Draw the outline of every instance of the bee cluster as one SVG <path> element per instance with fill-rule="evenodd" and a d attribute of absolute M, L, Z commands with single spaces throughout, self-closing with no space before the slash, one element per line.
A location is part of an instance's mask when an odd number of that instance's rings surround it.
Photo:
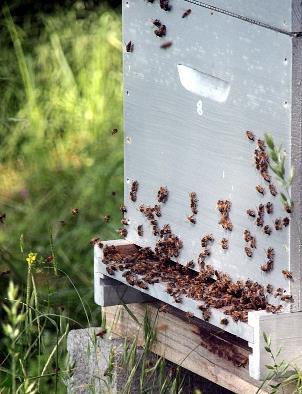
<path fill-rule="evenodd" d="M 273 197 L 276 197 L 278 193 L 276 186 L 272 182 L 269 172 L 269 156 L 266 150 L 266 145 L 264 141 L 256 138 L 253 132 L 247 130 L 246 135 L 249 141 L 258 143 L 254 153 L 254 162 L 256 170 L 257 170 L 268 185 L 268 190 Z M 289 225 L 290 221 L 289 217 L 279 218 L 272 219 L 273 228 L 270 224 L 265 224 L 266 215 L 273 215 L 274 211 L 274 207 L 272 202 L 267 202 L 265 205 L 260 203 L 256 211 L 252 209 L 247 209 L 246 213 L 251 218 L 255 219 L 256 226 L 262 228 L 265 235 L 271 236 L 274 227 L 275 231 L 280 231 Z M 267 252 L 267 261 L 259 267 L 262 271 L 267 273 L 273 270 L 275 254 L 274 250 L 270 247 Z M 266 194 L 265 186 L 257 184 L 255 188 L 258 193 L 263 196 Z M 254 256 L 250 247 L 245 247 L 244 250 L 248 257 Z M 291 213 L 291 207 L 284 203 L 284 209 L 287 213 Z M 292 279 L 292 276 L 284 276 L 288 279 Z"/>
<path fill-rule="evenodd" d="M 139 287 L 147 290 L 150 285 L 160 282 L 166 284 L 166 292 L 172 296 L 177 303 L 182 302 L 182 297 L 187 297 L 201 302 L 199 307 L 205 320 L 209 320 L 211 316 L 211 308 L 219 309 L 236 321 L 247 321 L 248 312 L 254 310 L 268 310 L 274 313 L 278 312 L 282 309 L 282 305 L 273 305 L 267 302 L 267 294 L 273 292 L 272 287 L 266 289 L 261 285 L 250 280 L 233 282 L 227 274 L 216 270 L 210 265 L 205 265 L 197 272 L 169 259 L 170 253 L 163 253 L 160 248 L 156 248 L 154 253 L 150 248 L 143 248 L 133 245 L 125 246 L 107 246 L 103 247 L 104 257 L 103 261 L 109 275 L 114 275 L 117 270 L 123 272 L 123 276 L 130 285 Z M 284 301 L 291 301 L 290 297 L 284 294 L 283 289 L 278 289 L 280 293 L 276 293 L 275 297 L 279 296 Z M 170 228 L 166 225 L 161 236 L 171 237 Z M 222 324 L 228 324 L 225 319 Z"/>

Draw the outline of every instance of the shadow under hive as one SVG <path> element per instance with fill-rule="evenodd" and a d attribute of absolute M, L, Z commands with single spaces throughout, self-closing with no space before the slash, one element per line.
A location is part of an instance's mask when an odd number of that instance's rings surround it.
<path fill-rule="evenodd" d="M 301 311 L 301 262 L 299 229 L 301 214 L 301 103 L 302 49 L 300 33 L 302 11 L 298 1 L 283 0 L 243 2 L 213 1 L 209 4 L 193 0 L 123 1 L 124 76 L 125 166 L 125 206 L 120 234 L 126 239 L 125 244 L 134 244 L 152 249 L 158 257 L 165 257 L 198 272 L 209 265 L 213 268 L 213 279 L 217 278 L 215 271 L 229 275 L 233 282 L 249 280 L 265 288 L 267 302 L 282 306 L 284 311 Z M 291 189 L 294 211 L 287 213 L 279 197 L 282 190 L 271 171 L 264 134 L 271 131 L 276 143 L 287 152 L 287 170 L 294 165 L 296 173 Z M 165 286 L 156 283 L 147 287 L 135 286 L 139 290 L 185 310 L 194 310 L 197 306 L 188 299 L 180 304 L 166 293 Z M 249 341 L 253 341 L 253 333 L 248 325 L 235 325 L 231 322 L 225 329 Z M 107 267 L 100 265 L 97 272 L 114 275 L 116 279 L 131 286 L 123 272 L 111 272 L 107 260 Z M 224 325 L 219 313 L 214 313 L 209 322 L 220 327 Z M 200 318 L 208 320 L 200 311 Z"/>

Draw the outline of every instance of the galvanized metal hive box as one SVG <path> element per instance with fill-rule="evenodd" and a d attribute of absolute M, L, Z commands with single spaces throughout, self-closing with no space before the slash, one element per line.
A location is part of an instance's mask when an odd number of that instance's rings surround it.
<path fill-rule="evenodd" d="M 265 285 L 269 283 L 276 287 L 282 287 L 293 294 L 295 310 L 300 310 L 301 262 L 297 232 L 293 222 L 281 231 L 275 231 L 268 237 L 245 212 L 249 208 L 256 209 L 260 203 L 273 202 L 275 214 L 266 216 L 265 223 L 273 227 L 273 219 L 287 216 L 278 197 L 271 196 L 267 184 L 256 169 L 253 160 L 255 145 L 245 138 L 245 130 L 251 130 L 262 140 L 265 132 L 271 132 L 277 144 L 282 144 L 288 155 L 289 163 L 294 162 L 296 173 L 293 195 L 297 220 L 301 211 L 300 168 L 301 151 L 300 104 L 300 54 L 295 50 L 302 39 L 290 31 L 300 26 L 293 19 L 291 1 L 245 2 L 216 1 L 211 4 L 227 10 L 232 3 L 231 12 L 243 10 L 245 17 L 255 18 L 272 27 L 266 27 L 205 7 L 198 1 L 171 1 L 172 10 L 166 13 L 156 2 L 124 1 L 124 42 L 132 41 L 134 49 L 124 55 L 125 117 L 125 200 L 130 221 L 127 241 L 145 246 L 154 246 L 156 242 L 151 227 L 138 209 L 141 204 L 154 205 L 159 186 L 168 186 L 169 196 L 167 203 L 162 205 L 162 214 L 158 225 L 169 223 L 174 233 L 182 240 L 184 245 L 178 260 L 182 265 L 192 259 L 196 262 L 201 249 L 200 240 L 204 234 L 213 233 L 215 240 L 207 263 L 231 275 L 233 279 L 250 279 Z M 234 228 L 231 233 L 219 227 L 219 213 L 216 207 L 217 200 L 229 200 L 232 204 L 230 215 Z M 244 251 L 243 231 L 249 229 L 258 242 L 252 258 L 247 257 Z M 268 274 L 259 269 L 265 261 L 265 250 L 269 247 L 274 248 L 276 255 L 274 269 Z M 190 212 L 189 192 L 197 192 L 198 212 L 195 226 L 186 219 Z M 155 36 L 153 22 L 157 18 L 167 27 L 167 36 L 160 38 Z M 134 179 L 139 183 L 136 204 L 130 200 L 129 194 Z M 281 272 L 284 268 L 293 271 L 294 281 L 286 280 Z M 225 252 L 218 243 L 225 236 L 229 241 L 229 249 Z M 254 189 L 259 183 L 266 191 L 263 197 Z M 144 227 L 144 238 L 138 236 L 137 228 L 142 223 Z M 182 15 L 189 6 L 192 11 L 188 17 L 182 19 Z M 171 40 L 172 47 L 161 49 L 161 44 Z"/>
<path fill-rule="evenodd" d="M 183 241 L 183 247 L 176 261 L 184 265 L 192 259 L 195 263 L 194 270 L 199 270 L 197 261 L 201 251 L 201 237 L 212 233 L 215 240 L 210 249 L 211 253 L 204 262 L 231 276 L 234 281 L 250 279 L 263 285 L 271 284 L 275 288 L 282 288 L 293 297 L 293 303 L 284 303 L 284 312 L 301 311 L 301 233 L 300 229 L 302 182 L 302 132 L 302 55 L 301 35 L 302 7 L 298 0 L 234 1 L 216 0 L 206 3 L 195 0 L 170 0 L 171 12 L 160 9 L 159 0 L 123 0 L 123 37 L 126 48 L 124 58 L 125 200 L 128 221 L 126 241 L 107 241 L 108 245 L 132 244 L 155 247 L 158 237 L 153 234 L 152 227 L 140 210 L 140 205 L 153 206 L 157 203 L 157 194 L 160 187 L 167 187 L 169 193 L 167 202 L 160 204 L 162 216 L 158 218 L 159 228 L 168 223 L 174 233 Z M 250 365 L 250 375 L 258 379 L 265 373 L 266 356 L 263 347 L 262 331 L 269 327 L 274 342 L 284 344 L 287 353 L 292 356 L 301 352 L 297 342 L 301 335 L 301 313 L 286 313 L 271 315 L 263 311 L 249 313 L 248 323 L 230 321 L 227 327 L 222 326 L 223 311 L 214 310 L 209 322 L 248 341 L 253 349 Z M 281 144 L 287 153 L 287 169 L 295 166 L 295 175 L 291 190 L 294 210 L 291 215 L 286 213 L 278 195 L 272 197 L 267 183 L 256 169 L 254 161 L 255 143 L 246 138 L 246 130 L 252 131 L 257 138 L 263 139 L 265 133 L 270 132 L 277 144 Z M 130 286 L 121 286 L 119 282 L 127 283 L 121 272 L 115 272 L 115 280 L 106 281 L 106 266 L 102 263 L 103 253 L 96 245 L 95 252 L 95 299 L 98 304 L 112 304 L 125 295 L 129 303 L 137 298 Z M 158 283 L 140 291 L 203 318 L 197 302 L 186 298 L 179 305 L 166 293 L 164 284 Z M 257 211 L 259 204 L 273 203 L 273 214 L 265 214 L 264 223 L 273 229 L 269 237 L 246 212 L 248 208 Z M 218 199 L 231 201 L 230 217 L 233 227 L 232 231 L 224 230 L 219 223 L 221 216 L 217 208 Z M 248 229 L 256 239 L 257 246 L 251 258 L 246 255 L 243 234 Z M 263 272 L 259 267 L 266 262 L 266 250 L 271 247 L 275 252 L 274 266 L 272 272 Z M 194 191 L 198 199 L 198 211 L 195 225 L 186 218 L 191 214 L 190 195 Z M 156 18 L 167 27 L 167 36 L 158 37 L 154 34 Z M 288 217 L 291 223 L 279 231 L 274 228 L 274 219 Z M 104 302 L 105 286 L 115 286 L 116 296 Z M 138 182 L 137 200 L 132 202 L 130 194 L 134 180 Z M 224 237 L 229 241 L 228 250 L 223 250 L 220 242 Z M 290 270 L 294 280 L 287 280 L 281 270 Z M 256 184 L 265 188 L 263 196 L 256 191 Z M 292 328 L 292 341 L 286 334 L 289 323 Z M 144 235 L 140 236 L 137 231 L 138 225 L 143 225 Z M 282 190 L 272 175 L 272 183 Z M 192 12 L 182 17 L 188 8 Z M 100 280 L 104 291 L 100 293 Z"/>

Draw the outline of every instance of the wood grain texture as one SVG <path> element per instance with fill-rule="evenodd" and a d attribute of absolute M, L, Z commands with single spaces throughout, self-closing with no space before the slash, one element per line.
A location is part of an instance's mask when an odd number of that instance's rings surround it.
<path fill-rule="evenodd" d="M 129 305 L 130 310 L 141 323 L 147 309 L 152 322 L 155 322 L 155 328 L 157 332 L 157 340 L 152 349 L 153 352 L 179 365 L 238 394 L 255 394 L 260 383 L 249 377 L 248 368 L 243 368 L 235 367 L 232 362 L 222 359 L 201 346 L 200 347 L 201 339 L 199 333 L 200 327 L 197 322 L 189 319 L 186 321 L 170 312 L 158 312 L 159 304 L 150 304 L 146 305 L 138 304 Z M 126 310 L 121 306 L 104 308 L 106 315 L 106 321 L 114 334 L 125 338 L 132 338 L 138 335 L 138 344 L 143 345 L 143 334 L 141 326 L 134 321 Z M 232 343 L 232 346 L 236 347 L 240 353 L 248 355 L 249 351 L 242 343 L 238 344 Z"/>

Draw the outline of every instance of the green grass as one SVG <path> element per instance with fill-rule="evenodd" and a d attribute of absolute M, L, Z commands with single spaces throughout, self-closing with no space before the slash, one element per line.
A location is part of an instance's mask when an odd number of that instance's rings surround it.
<path fill-rule="evenodd" d="M 21 281 L 25 270 L 19 247 L 20 237 L 23 236 L 26 249 L 35 251 L 44 256 L 51 254 L 50 239 L 51 233 L 56 251 L 57 264 L 71 275 L 78 285 L 92 288 L 92 253 L 89 241 L 92 236 L 99 234 L 104 238 L 115 237 L 119 219 L 118 207 L 122 200 L 122 126 L 120 14 L 101 8 L 95 13 L 83 13 L 73 9 L 47 18 L 41 17 L 42 28 L 35 32 L 35 26 L 28 25 L 22 30 L 15 25 L 8 12 L 5 13 L 5 26 L 0 38 L 1 55 L 0 62 L 0 123 L 0 212 L 5 212 L 7 216 L 5 224 L 0 226 L 0 250 L 1 266 L 8 266 Z M 112 220 L 106 225 L 103 219 L 104 214 L 111 214 Z M 79 208 L 79 215 L 75 217 L 70 213 L 73 207 Z M 111 136 L 111 130 L 114 126 L 120 130 L 117 134 Z M 63 219 L 67 225 L 60 224 Z"/>

